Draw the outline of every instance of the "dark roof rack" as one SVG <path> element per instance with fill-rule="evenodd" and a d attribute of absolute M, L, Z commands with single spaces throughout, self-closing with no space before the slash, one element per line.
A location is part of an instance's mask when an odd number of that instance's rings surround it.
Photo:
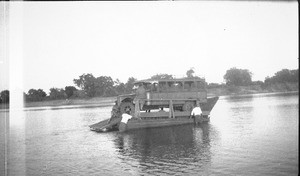
<path fill-rule="evenodd" d="M 200 81 L 205 82 L 205 79 L 204 78 L 196 77 L 185 77 L 187 78 L 182 78 L 166 79 L 149 79 L 139 80 L 135 82 L 134 83 L 134 84 L 145 83 L 153 83 L 157 82 L 155 83 L 162 82 L 175 82 L 190 81 Z"/>

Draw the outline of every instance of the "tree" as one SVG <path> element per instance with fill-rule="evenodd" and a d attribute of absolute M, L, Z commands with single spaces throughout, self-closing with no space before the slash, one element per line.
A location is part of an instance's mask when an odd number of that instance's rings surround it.
<path fill-rule="evenodd" d="M 3 103 L 9 103 L 9 90 L 5 90 L 1 92 L 0 95 L 0 102 Z"/>
<path fill-rule="evenodd" d="M 218 88 L 222 87 L 222 85 L 217 83 L 209 83 L 207 86 L 207 88 Z"/>
<path fill-rule="evenodd" d="M 50 91 L 50 96 L 49 94 L 50 98 L 51 99 L 55 99 L 53 100 L 58 99 L 65 99 L 67 96 L 64 90 L 64 89 L 55 88 L 51 88 Z"/>
<path fill-rule="evenodd" d="M 73 97 L 76 98 L 87 98 L 87 97 L 86 93 L 82 90 L 78 90 L 74 91 Z"/>
<path fill-rule="evenodd" d="M 30 89 L 28 92 L 27 97 L 29 101 L 40 101 L 44 100 L 44 98 L 48 95 L 41 89 L 37 89 L 39 90 L 34 89 Z"/>
<path fill-rule="evenodd" d="M 79 75 L 79 79 L 74 79 L 73 81 L 75 85 L 76 85 L 83 90 L 84 90 L 85 93 L 90 97 L 94 97 L 96 94 L 96 87 L 95 82 L 96 84 L 96 78 L 91 74 L 84 74 L 80 76 Z"/>
<path fill-rule="evenodd" d="M 129 78 L 128 78 L 127 82 L 125 84 L 125 93 L 132 93 L 134 85 L 134 81 L 135 82 L 138 80 L 135 78 L 131 77 Z"/>
<path fill-rule="evenodd" d="M 291 70 L 291 81 L 294 82 L 299 82 L 299 69 L 295 69 L 297 70 Z"/>
<path fill-rule="evenodd" d="M 254 81 L 253 80 L 252 85 L 257 85 L 264 86 L 264 82 L 260 81 Z"/>
<path fill-rule="evenodd" d="M 108 76 L 101 76 L 96 78 L 95 89 L 97 97 L 98 96 L 111 96 L 116 95 L 116 92 L 114 88 L 114 82 L 112 78 Z"/>
<path fill-rule="evenodd" d="M 282 69 L 282 70 L 275 73 L 275 75 L 270 78 L 271 77 L 266 77 L 265 79 L 265 83 L 269 84 L 270 83 L 279 83 L 294 82 L 298 82 L 299 80 L 298 70 L 299 69 L 295 70 Z"/>
<path fill-rule="evenodd" d="M 194 77 L 194 75 L 192 75 L 196 72 L 194 72 L 194 68 L 193 67 L 191 68 L 188 70 L 187 70 L 186 74 L 188 78 Z"/>
<path fill-rule="evenodd" d="M 228 70 L 227 71 L 223 78 L 225 79 L 227 85 L 243 86 L 251 84 L 252 80 L 252 73 L 250 72 L 246 69 L 238 69 L 234 67 Z"/>
<path fill-rule="evenodd" d="M 120 81 L 118 78 L 115 82 L 115 90 L 118 95 L 125 93 L 126 88 L 124 83 L 120 82 Z"/>
<path fill-rule="evenodd" d="M 37 91 L 40 98 L 41 96 L 41 100 L 42 100 L 48 95 L 42 90 L 44 89 L 38 89 Z"/>
<path fill-rule="evenodd" d="M 79 79 L 75 79 L 73 80 L 76 85 L 82 89 L 86 93 L 88 97 L 103 96 L 111 96 L 116 95 L 116 92 L 114 88 L 114 82 L 112 78 L 108 76 L 101 76 L 96 78 L 91 74 L 84 74 L 80 76 L 79 75 Z"/>
<path fill-rule="evenodd" d="M 74 95 L 74 92 L 78 90 L 73 86 L 66 86 L 65 88 L 65 92 L 67 96 L 67 98 L 69 98 Z"/>
<path fill-rule="evenodd" d="M 153 79 L 173 79 L 173 76 L 168 74 L 157 74 L 155 75 L 154 75 L 150 78 Z"/>

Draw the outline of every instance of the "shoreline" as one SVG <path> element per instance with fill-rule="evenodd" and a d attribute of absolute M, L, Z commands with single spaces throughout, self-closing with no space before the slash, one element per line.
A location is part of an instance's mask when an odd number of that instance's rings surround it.
<path fill-rule="evenodd" d="M 260 94 L 269 93 L 280 93 L 299 92 L 298 83 L 295 84 L 274 84 L 263 88 L 259 85 L 245 86 L 231 86 L 223 85 L 218 87 L 212 88 L 207 89 L 207 97 L 220 96 L 246 95 Z M 73 108 L 96 107 L 113 106 L 115 101 L 116 101 L 117 97 L 96 97 L 88 99 L 75 99 L 53 100 L 49 100 L 37 102 L 24 102 L 24 109 L 31 109 L 35 108 L 48 109 Z M 5 110 L 9 109 L 9 104 L 0 104 L 0 110 Z"/>
<path fill-rule="evenodd" d="M 208 96 L 219 96 L 238 95 L 247 95 L 251 94 L 268 93 L 281 93 L 288 92 L 299 91 L 299 87 L 298 83 L 275 83 L 277 84 L 265 85 L 259 85 L 239 86 L 235 86 L 221 85 L 217 87 L 212 87 L 207 89 L 207 92 Z"/>
<path fill-rule="evenodd" d="M 24 110 L 28 109 L 29 110 L 34 108 L 43 110 L 44 109 L 59 109 L 63 108 L 68 109 L 75 108 L 96 107 L 113 106 L 114 102 L 116 101 L 116 97 L 93 97 L 95 98 L 85 99 L 74 99 L 54 100 L 49 100 L 34 102 L 24 102 L 23 106 Z M 5 110 L 9 109 L 9 105 L 7 104 L 0 104 L 0 110 Z"/>
<path fill-rule="evenodd" d="M 300 91 L 297 90 L 292 90 L 288 91 L 255 91 L 251 92 L 235 93 L 230 93 L 226 94 L 225 92 L 225 94 L 219 93 L 220 94 L 210 93 L 208 90 L 207 97 L 211 97 L 218 96 L 220 97 L 223 96 L 221 97 L 226 96 L 241 96 L 245 95 L 245 96 L 249 95 L 264 94 L 274 94 L 289 93 L 295 93 Z"/>

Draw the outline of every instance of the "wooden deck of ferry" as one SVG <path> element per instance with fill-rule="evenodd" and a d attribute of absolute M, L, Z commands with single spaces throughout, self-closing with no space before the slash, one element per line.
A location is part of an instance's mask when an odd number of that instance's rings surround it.
<path fill-rule="evenodd" d="M 218 97 L 215 97 L 207 100 L 209 101 L 207 103 L 210 105 L 205 107 L 204 116 L 201 116 L 201 119 L 198 119 L 192 118 L 189 111 L 175 111 L 174 112 L 172 100 L 170 104 L 169 110 L 168 112 L 164 111 L 152 112 L 144 112 L 136 111 L 134 117 L 129 120 L 126 125 L 126 130 L 121 130 L 124 131 L 142 128 L 146 128 L 161 127 L 177 125 L 196 123 L 208 122 L 210 120 L 209 119 L 208 115 L 212 108 L 214 106 L 218 99 Z M 107 119 L 95 124 L 91 125 L 90 129 L 94 131 L 103 132 L 115 130 L 119 130 L 119 125 L 122 119 L 122 117 L 118 117 L 120 118 Z"/>

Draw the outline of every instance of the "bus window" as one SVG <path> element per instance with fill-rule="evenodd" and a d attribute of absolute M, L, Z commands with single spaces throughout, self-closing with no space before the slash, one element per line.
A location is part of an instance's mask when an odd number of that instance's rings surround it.
<path fill-rule="evenodd" d="M 149 91 L 151 90 L 151 84 L 149 83 L 145 83 L 144 85 L 146 90 Z"/>
<path fill-rule="evenodd" d="M 171 91 L 176 91 L 176 89 L 175 82 L 169 82 L 168 84 L 170 92 Z"/>
<path fill-rule="evenodd" d="M 159 82 L 159 88 L 160 92 L 164 92 L 168 91 L 168 84 L 165 82 Z"/>
<path fill-rule="evenodd" d="M 196 89 L 197 91 L 197 87 L 194 81 L 193 83 L 192 81 L 191 86 L 191 90 L 195 91 Z"/>
<path fill-rule="evenodd" d="M 157 87 L 158 87 L 157 83 L 153 83 L 152 85 L 151 83 L 151 92 L 157 92 Z"/>
<path fill-rule="evenodd" d="M 202 90 L 205 89 L 205 86 L 203 82 L 198 81 L 197 84 L 197 88 L 198 90 Z"/>
<path fill-rule="evenodd" d="M 184 85 L 184 90 L 190 90 L 191 88 L 191 82 L 185 82 Z"/>
<path fill-rule="evenodd" d="M 175 84 L 176 90 L 181 91 L 182 91 L 182 89 L 183 87 L 181 82 L 176 82 Z"/>

